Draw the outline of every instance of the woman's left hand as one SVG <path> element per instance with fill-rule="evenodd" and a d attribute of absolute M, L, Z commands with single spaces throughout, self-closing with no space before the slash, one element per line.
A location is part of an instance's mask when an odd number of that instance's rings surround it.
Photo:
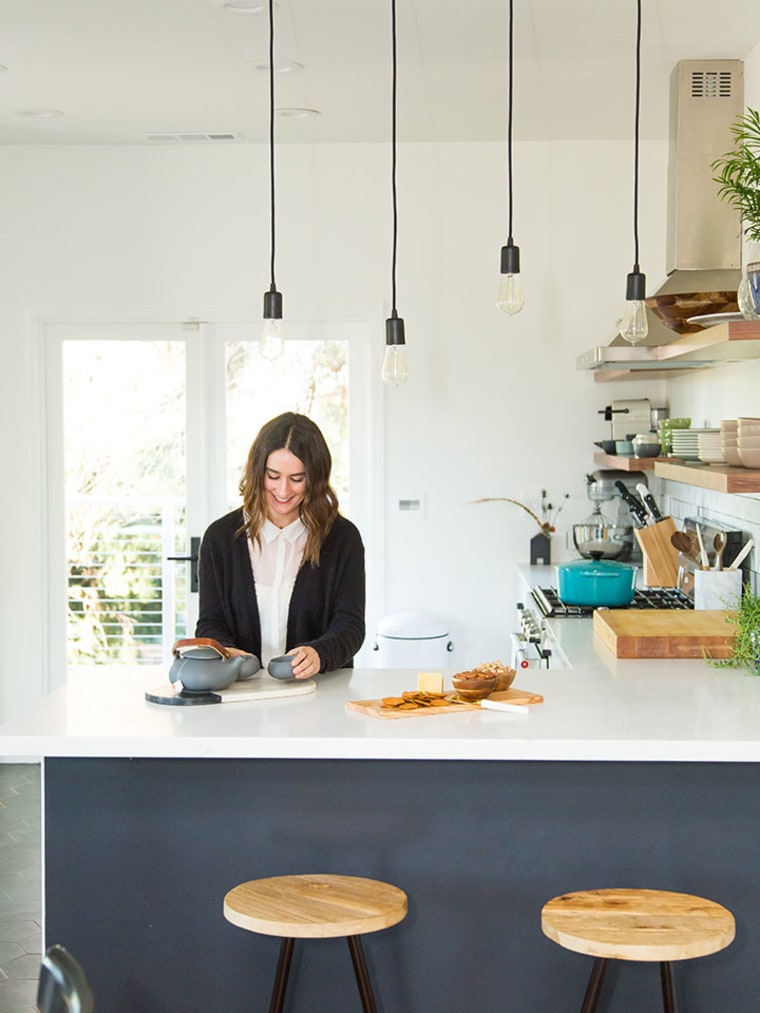
<path fill-rule="evenodd" d="M 293 674 L 296 679 L 305 679 L 320 672 L 321 666 L 321 660 L 316 650 L 312 647 L 306 646 L 301 646 L 288 653 L 294 657 L 292 665 Z"/>

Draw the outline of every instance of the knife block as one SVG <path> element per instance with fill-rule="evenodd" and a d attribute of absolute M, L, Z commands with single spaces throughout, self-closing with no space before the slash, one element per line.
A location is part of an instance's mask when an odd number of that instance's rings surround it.
<path fill-rule="evenodd" d="M 643 577 L 645 585 L 652 587 L 676 587 L 678 582 L 678 552 L 671 543 L 671 535 L 677 530 L 674 519 L 669 517 L 644 528 L 633 529 L 643 557 Z"/>

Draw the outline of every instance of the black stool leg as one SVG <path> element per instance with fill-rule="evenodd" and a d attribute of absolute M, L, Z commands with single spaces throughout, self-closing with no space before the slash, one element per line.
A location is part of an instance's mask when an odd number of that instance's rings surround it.
<path fill-rule="evenodd" d="M 278 962 L 270 1004 L 269 1013 L 282 1013 L 294 945 L 294 938 L 282 938 Z"/>
<path fill-rule="evenodd" d="M 607 959 L 603 958 L 596 958 L 592 969 L 582 1007 L 581 1008 L 581 1013 L 593 1013 L 596 1009 L 607 966 Z"/>
<path fill-rule="evenodd" d="M 665 1013 L 677 1013 L 677 1008 L 674 987 L 672 965 L 670 962 L 661 962 L 660 967 L 663 1003 Z"/>
<path fill-rule="evenodd" d="M 376 1013 L 376 1006 L 360 936 L 350 936 L 346 937 L 351 956 L 364 1013 Z"/>

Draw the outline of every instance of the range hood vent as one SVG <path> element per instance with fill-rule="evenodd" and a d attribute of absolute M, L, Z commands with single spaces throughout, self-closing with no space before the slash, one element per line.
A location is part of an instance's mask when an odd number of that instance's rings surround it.
<path fill-rule="evenodd" d="M 731 127 L 744 109 L 743 61 L 739 60 L 696 60 L 678 62 L 671 75 L 666 256 L 667 278 L 651 299 L 647 311 L 649 334 L 644 344 L 632 347 L 617 334 L 608 346 L 599 346 L 580 356 L 576 365 L 581 369 L 631 369 L 637 359 L 651 366 L 653 348 L 676 342 L 684 332 L 696 330 L 687 326 L 676 329 L 665 324 L 652 307 L 660 296 L 698 295 L 688 304 L 687 317 L 715 311 L 708 294 L 735 293 L 741 277 L 741 221 L 738 213 L 719 198 L 712 163 L 735 145 Z M 700 293 L 705 293 L 704 308 L 700 307 Z M 679 368 L 688 368 L 689 363 L 681 359 Z"/>

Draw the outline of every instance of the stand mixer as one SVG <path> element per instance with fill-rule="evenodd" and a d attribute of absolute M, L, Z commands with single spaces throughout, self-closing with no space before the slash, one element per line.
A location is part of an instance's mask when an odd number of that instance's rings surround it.
<path fill-rule="evenodd" d="M 627 560 L 640 558 L 640 550 L 633 534 L 633 522 L 630 511 L 615 484 L 620 481 L 634 494 L 637 483 L 646 483 L 645 473 L 602 469 L 586 475 L 587 495 L 594 505 L 592 512 L 582 523 L 573 526 L 573 538 L 575 546 L 582 557 Z M 601 506 L 606 503 L 612 504 L 604 511 Z"/>

